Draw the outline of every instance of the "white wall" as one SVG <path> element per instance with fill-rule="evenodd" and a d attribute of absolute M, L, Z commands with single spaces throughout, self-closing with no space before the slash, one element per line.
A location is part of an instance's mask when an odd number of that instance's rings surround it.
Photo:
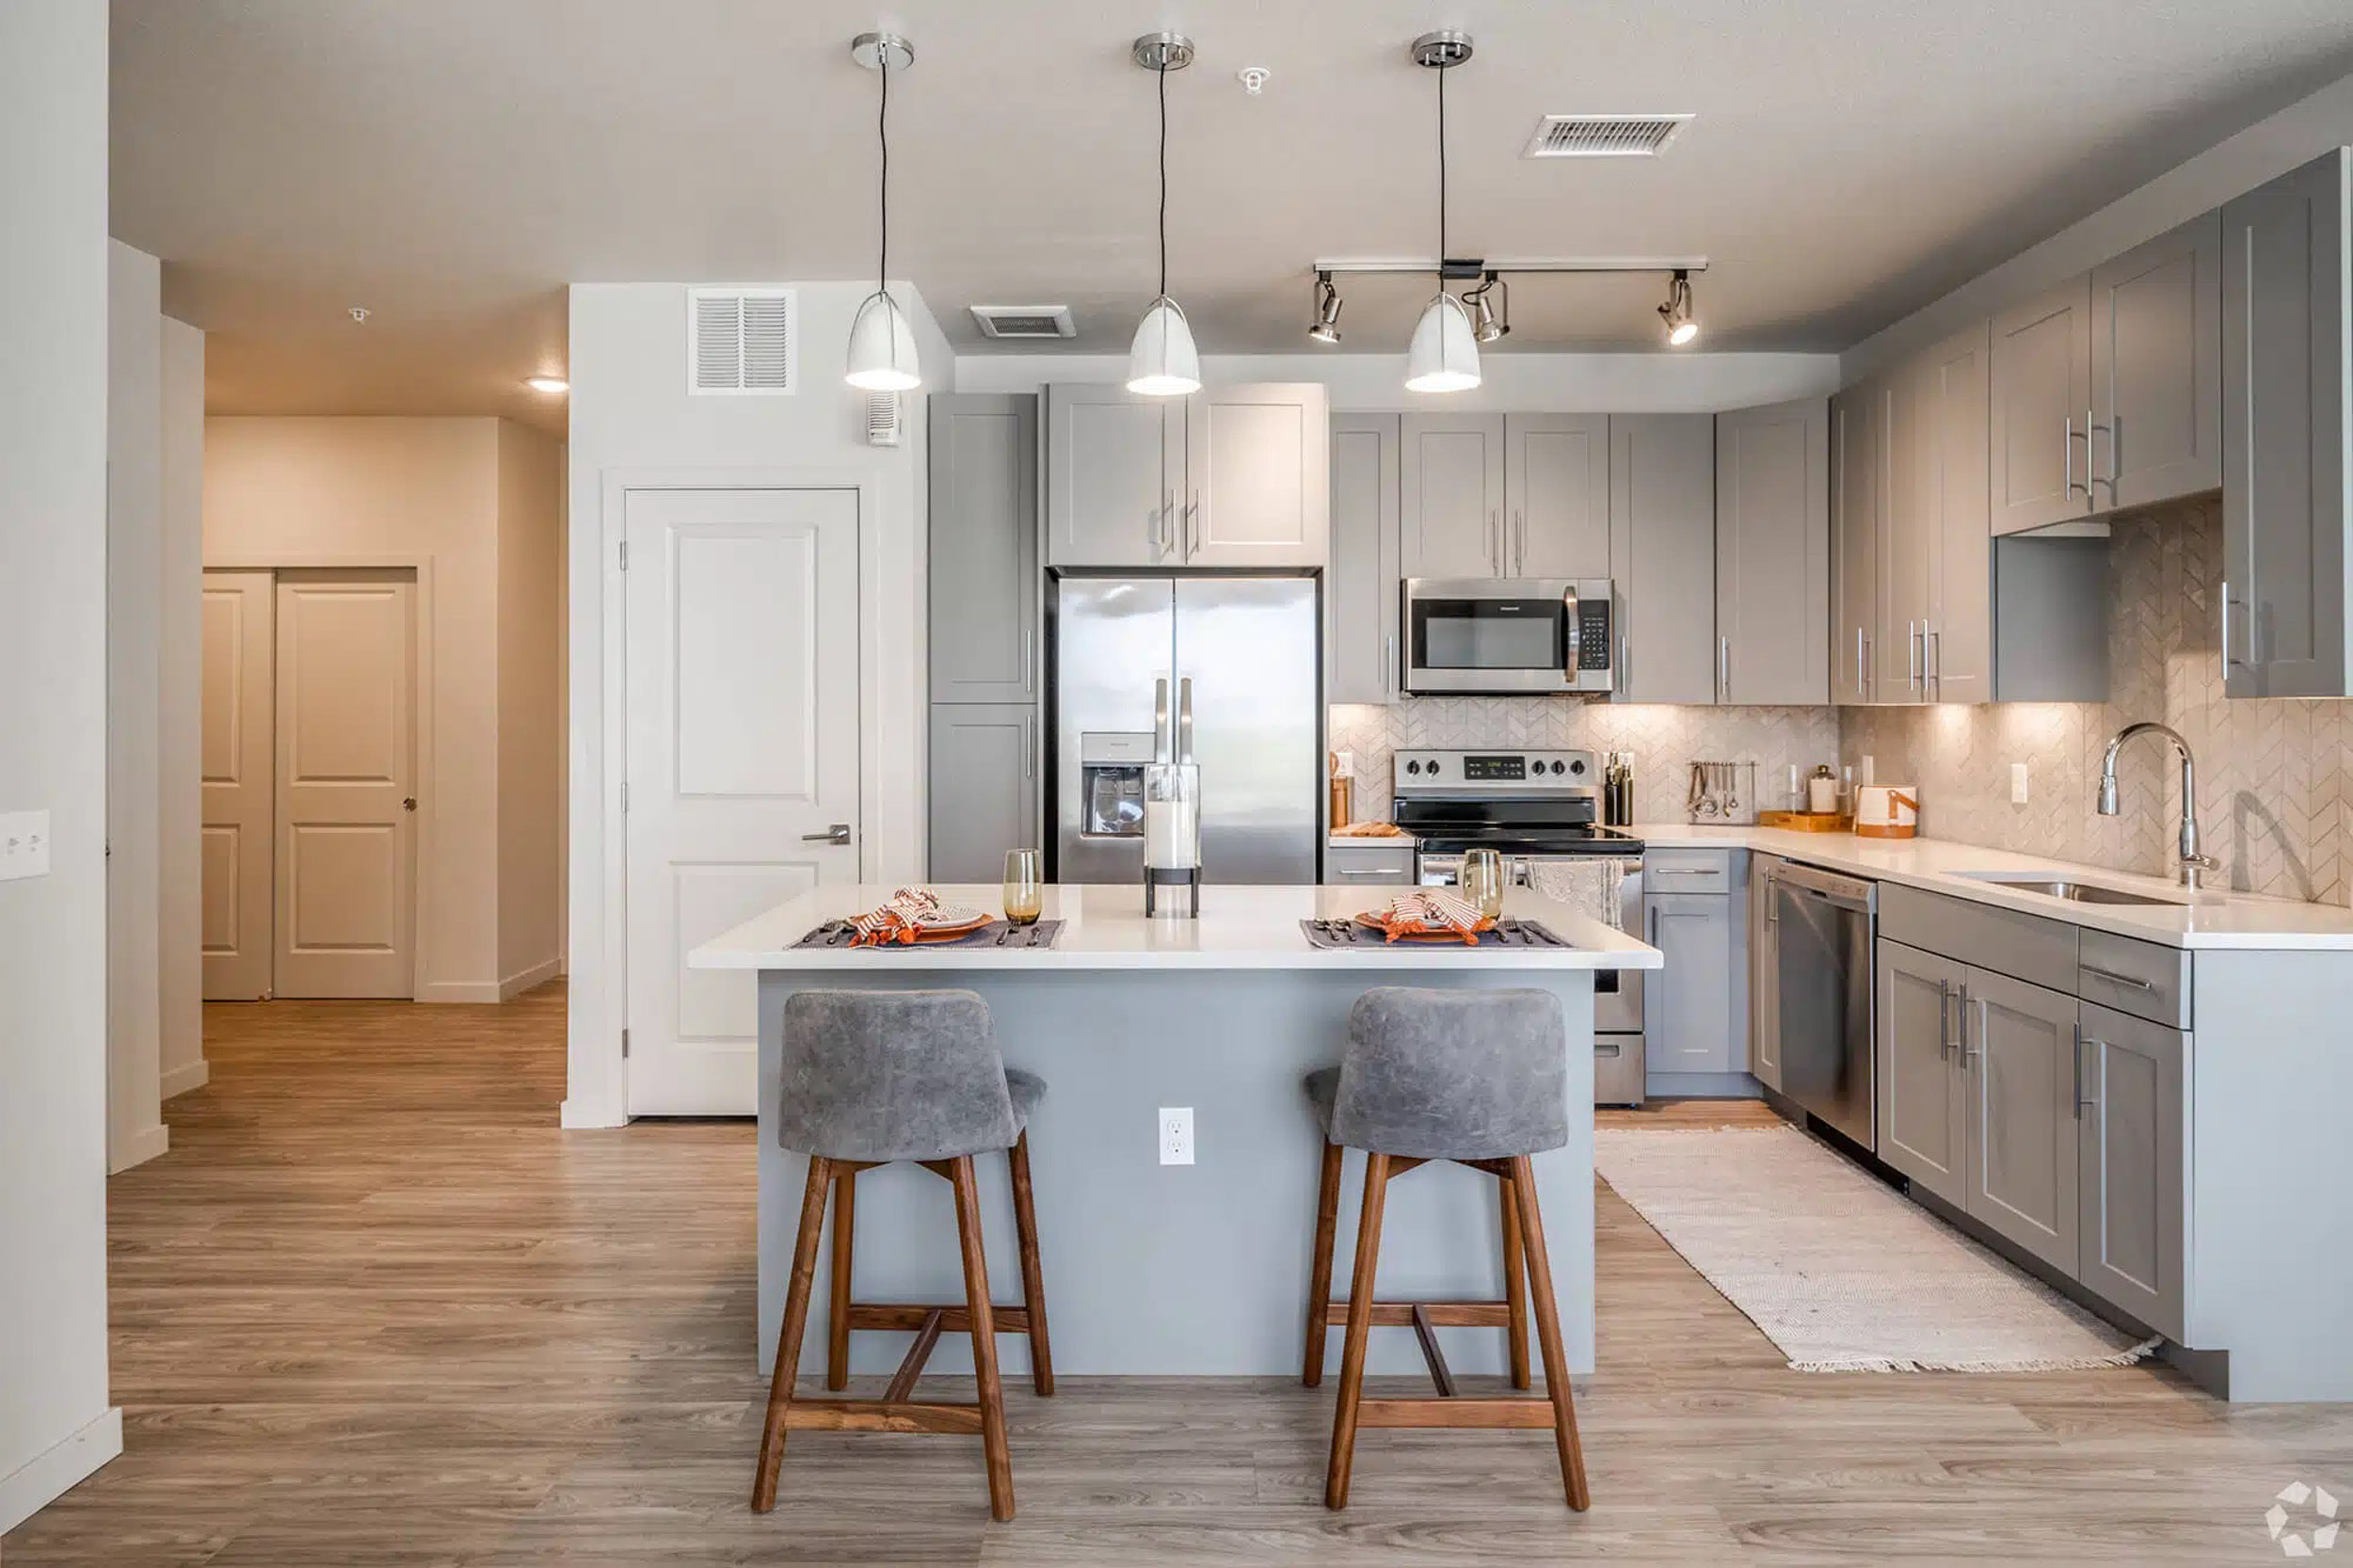
<path fill-rule="evenodd" d="M 1843 386 L 1958 330 L 2187 221 L 2339 146 L 2353 144 L 2353 75 L 2348 75 L 2226 139 L 1851 348 L 1841 360 Z"/>
<path fill-rule="evenodd" d="M 0 808 L 50 811 L 53 870 L 49 877 L 0 883 L 0 1531 L 11 1527 L 120 1450 L 120 1413 L 108 1407 L 104 1177 L 106 1163 L 105 676 L 107 364 L 107 10 L 104 0 L 0 6 Z"/>
<path fill-rule="evenodd" d="M 208 1071 L 202 1052 L 201 975 L 200 763 L 203 405 L 204 335 L 189 325 L 168 318 L 162 321 L 161 409 L 160 740 L 158 765 L 159 952 L 158 985 L 160 1094 L 166 1099 L 204 1084 Z"/>
<path fill-rule="evenodd" d="M 1326 384 L 1335 411 L 1395 411 L 1545 410 L 1559 412 L 1702 412 L 1762 405 L 1835 391 L 1839 367 L 1837 356 L 1792 354 L 1484 354 L 1481 385 L 1469 392 L 1433 396 L 1404 392 L 1404 355 L 1329 353 L 1204 357 L 1204 376 L 1213 384 L 1264 381 L 1315 381 Z M 1032 355 L 967 356 L 957 360 L 955 391 L 988 392 L 1035 392 L 1050 381 L 1113 383 L 1126 380 L 1126 356 Z"/>
<path fill-rule="evenodd" d="M 162 479 L 160 264 L 156 258 L 109 241 L 107 549 L 107 666 L 108 1156 L 110 1171 L 121 1171 L 165 1152 L 169 1139 L 161 1118 L 159 965 L 161 887 L 159 827 L 162 646 Z"/>
<path fill-rule="evenodd" d="M 565 589 L 561 548 L 564 523 L 560 506 L 562 443 L 537 430 L 503 421 L 498 427 L 499 952 L 502 995 L 510 997 L 555 976 L 560 966 L 563 920 L 560 722 L 564 698 L 558 611 Z"/>
<path fill-rule="evenodd" d="M 878 515 L 861 519 L 860 574 L 868 596 L 861 633 L 872 711 L 862 715 L 861 740 L 877 784 L 865 805 L 866 874 L 882 881 L 920 874 L 922 844 L 924 420 L 921 396 L 909 395 L 904 444 L 892 450 L 865 445 L 863 396 L 843 385 L 848 328 L 868 283 L 798 283 L 800 392 L 786 397 L 688 395 L 685 284 L 575 284 L 570 293 L 569 564 L 570 705 L 570 1070 L 565 1126 L 611 1126 L 622 1120 L 619 995 L 608 952 L 620 936 L 605 923 L 607 806 L 617 794 L 618 773 L 608 772 L 603 744 L 605 648 L 621 629 L 605 624 L 605 592 L 615 566 L 604 545 L 606 485 L 626 477 L 745 475 L 747 482 L 871 483 Z M 927 387 L 946 388 L 955 376 L 949 347 L 914 288 L 898 281 L 892 293 L 910 311 Z"/>

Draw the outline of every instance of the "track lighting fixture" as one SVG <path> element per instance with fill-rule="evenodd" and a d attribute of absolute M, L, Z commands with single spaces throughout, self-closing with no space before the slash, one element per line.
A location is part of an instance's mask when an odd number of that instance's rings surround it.
<path fill-rule="evenodd" d="M 1130 55 L 1137 66 L 1156 72 L 1159 103 L 1159 231 L 1160 283 L 1158 296 L 1147 309 L 1131 344 L 1128 391 L 1149 396 L 1183 396 L 1200 390 L 1198 352 L 1183 311 L 1167 294 L 1167 74 L 1186 68 L 1193 58 L 1194 47 L 1191 40 L 1174 33 L 1154 33 L 1136 38 Z"/>
<path fill-rule="evenodd" d="M 1668 344 L 1673 346 L 1686 346 L 1698 337 L 1700 327 L 1693 307 L 1688 270 L 1678 269 L 1673 273 L 1667 299 L 1657 310 L 1665 326 Z"/>
<path fill-rule="evenodd" d="M 920 385 L 919 360 L 910 322 L 888 290 L 888 103 L 891 71 L 908 69 L 914 59 L 911 44 L 898 34 L 877 32 L 858 35 L 850 45 L 855 62 L 880 74 L 880 107 L 877 120 L 880 153 L 877 289 L 859 304 L 850 333 L 845 381 L 854 388 L 876 392 L 905 391 Z"/>
<path fill-rule="evenodd" d="M 1321 271 L 1317 274 L 1315 321 L 1308 333 L 1311 340 L 1323 344 L 1338 344 L 1341 336 L 1337 325 L 1342 304 L 1329 271 Z"/>
<path fill-rule="evenodd" d="M 1449 29 L 1421 35 L 1410 47 L 1415 63 L 1437 72 L 1438 190 L 1439 196 L 1439 289 L 1417 323 L 1410 344 L 1405 386 L 1408 391 L 1438 392 L 1469 390 L 1481 383 L 1478 351 L 1471 322 L 1463 303 L 1445 288 L 1450 271 L 1447 248 L 1447 192 L 1445 88 L 1446 72 L 1470 58 L 1474 48 L 1469 35 Z"/>
<path fill-rule="evenodd" d="M 1509 288 L 1500 274 L 1491 270 L 1485 273 L 1480 285 L 1465 294 L 1464 301 L 1470 311 L 1475 340 L 1482 345 L 1497 342 L 1511 331 L 1509 320 Z"/>

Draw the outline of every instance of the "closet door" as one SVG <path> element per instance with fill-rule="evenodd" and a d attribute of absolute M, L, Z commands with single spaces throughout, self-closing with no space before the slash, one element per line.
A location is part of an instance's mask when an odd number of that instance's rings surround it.
<path fill-rule="evenodd" d="M 204 573 L 200 609 L 201 664 L 200 773 L 200 910 L 202 994 L 205 1000 L 255 1000 L 271 995 L 273 956 L 274 719 L 274 580 L 269 571 L 211 571 Z"/>

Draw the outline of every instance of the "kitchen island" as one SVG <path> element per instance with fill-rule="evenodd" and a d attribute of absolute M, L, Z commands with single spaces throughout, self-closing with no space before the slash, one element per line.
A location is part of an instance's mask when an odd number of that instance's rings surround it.
<path fill-rule="evenodd" d="M 773 1356 L 807 1161 L 776 1144 L 776 1099 L 784 1000 L 803 988 L 968 987 L 988 1000 L 1003 1057 L 1048 1083 L 1030 1128 L 1040 1240 L 1058 1369 L 1076 1374 L 1297 1374 L 1321 1142 L 1299 1081 L 1308 1069 L 1340 1060 L 1349 1008 L 1367 987 L 1384 984 L 1547 989 L 1561 1000 L 1569 1045 L 1570 1144 L 1534 1159 L 1567 1360 L 1587 1372 L 1593 1359 L 1592 1069 L 1593 971 L 1660 967 L 1657 951 L 1563 904 L 1519 889 L 1506 895 L 1506 917 L 1539 921 L 1572 946 L 1314 949 L 1299 921 L 1350 917 L 1376 901 L 1364 888 L 1207 887 L 1199 920 L 1145 918 L 1138 886 L 1048 887 L 1042 919 L 1064 922 L 1050 950 L 958 946 L 900 949 L 794 948 L 816 926 L 879 904 L 893 888 L 846 886 L 814 889 L 695 950 L 693 968 L 759 972 L 759 1347 L 763 1368 Z M 1472 1170 L 1432 1163 L 1397 1181 L 1388 1194 L 1380 1281 L 1384 1297 L 1494 1297 L 1501 1291 L 1500 1239 L 1494 1180 Z M 962 1289 L 952 1209 L 940 1182 L 910 1165 L 863 1174 L 858 1182 L 856 1293 L 862 1299 L 958 1301 Z M 990 1279 L 1000 1302 L 1017 1289 L 1010 1195 L 1000 1159 L 980 1160 Z M 1504 1336 L 1491 1330 L 1442 1330 L 1450 1361 L 1465 1372 L 1504 1368 Z M 1160 1164 L 1160 1111 L 1191 1110 L 1194 1163 Z M 1380 1334 L 1372 1341 L 1369 1369 L 1410 1372 L 1422 1365 L 1410 1335 Z M 856 1335 L 853 1369 L 888 1372 L 904 1352 L 904 1336 Z M 1337 1255 L 1345 1276 L 1362 1164 L 1350 1158 Z M 807 1341 L 822 1356 L 828 1293 L 822 1253 Z M 945 887 L 946 901 L 997 909 L 995 887 Z M 943 1339 L 934 1367 L 968 1370 L 968 1348 Z M 1008 1368 L 1026 1368 L 1027 1344 L 1008 1335 L 1000 1346 Z"/>

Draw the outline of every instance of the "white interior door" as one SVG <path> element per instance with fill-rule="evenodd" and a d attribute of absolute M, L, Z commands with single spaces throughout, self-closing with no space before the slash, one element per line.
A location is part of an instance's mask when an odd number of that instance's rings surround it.
<path fill-rule="evenodd" d="M 274 577 L 269 571 L 206 571 L 201 596 L 200 841 L 200 930 L 202 994 L 205 1000 L 254 1000 L 271 994 L 273 963 L 274 716 Z"/>
<path fill-rule="evenodd" d="M 411 998 L 413 994 L 415 627 L 413 573 L 404 570 L 281 571 L 277 582 L 276 996 L 301 998 Z"/>
<path fill-rule="evenodd" d="M 756 990 L 746 973 L 688 971 L 684 959 L 696 945 L 818 884 L 856 882 L 860 831 L 857 494 L 854 489 L 630 490 L 626 504 L 628 1110 L 631 1114 L 753 1114 L 756 1109 Z"/>

